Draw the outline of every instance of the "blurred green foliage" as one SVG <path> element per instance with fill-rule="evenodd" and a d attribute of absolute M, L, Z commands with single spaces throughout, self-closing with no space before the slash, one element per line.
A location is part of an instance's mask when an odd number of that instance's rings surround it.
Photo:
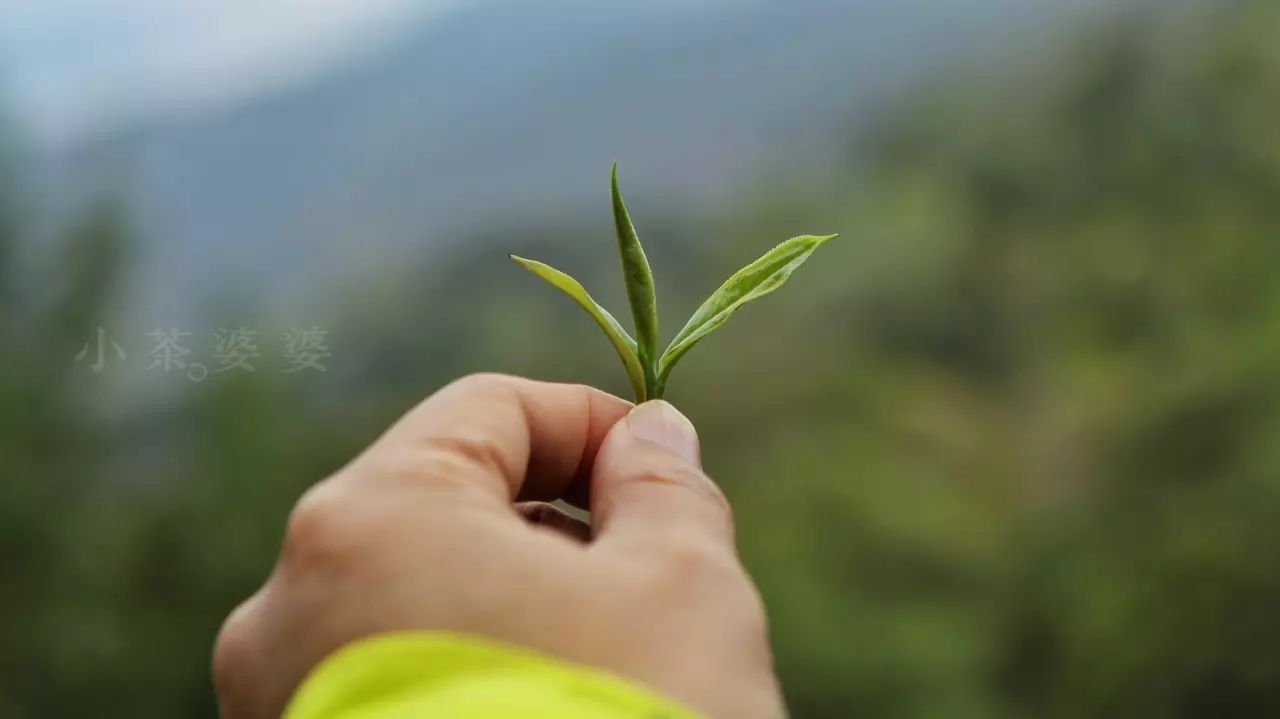
<path fill-rule="evenodd" d="M 743 256 L 768 247 L 799 225 L 844 233 L 784 300 L 751 308 L 752 321 L 726 327 L 716 349 L 691 358 L 669 394 L 701 427 L 708 469 L 722 481 L 738 512 L 742 549 L 770 608 L 780 671 L 797 717 L 1278 717 L 1280 709 L 1280 229 L 1280 5 L 1261 0 L 1142 15 L 1132 23 L 1095 32 L 1012 72 L 991 67 L 922 92 L 849 150 L 849 175 L 766 186 L 719 219 L 641 226 L 667 302 L 690 308 Z M 286 510 L 305 486 L 331 472 L 413 402 L 454 376 L 482 369 L 598 384 L 626 394 L 593 326 L 500 259 L 508 247 L 534 256 L 572 245 L 577 277 L 614 276 L 606 216 L 466 242 L 448 261 L 364 286 L 335 335 L 334 372 L 301 382 L 254 375 L 202 386 L 144 411 L 117 412 L 98 381 L 70 361 L 127 277 L 127 231 L 119 214 L 95 211 L 67 234 L 65 257 L 44 281 L 14 260 L 16 212 L 0 212 L 0 322 L 5 354 L 0 372 L 0 717 L 214 717 L 206 660 L 220 619 L 269 572 Z"/>

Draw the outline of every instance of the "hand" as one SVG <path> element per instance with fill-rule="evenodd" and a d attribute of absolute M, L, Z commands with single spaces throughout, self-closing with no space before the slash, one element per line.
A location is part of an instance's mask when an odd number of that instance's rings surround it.
<path fill-rule="evenodd" d="M 499 375 L 477 375 L 452 383 L 416 407 L 352 463 L 306 492 L 292 512 L 278 563 L 265 585 L 228 618 L 216 643 L 213 674 L 225 719 L 276 718 L 305 675 L 330 652 L 360 637 L 403 629 L 445 629 L 493 637 L 629 676 L 716 719 L 776 718 L 786 715 L 772 667 L 764 614 L 756 590 L 735 556 L 731 512 L 721 491 L 701 470 L 694 427 L 669 404 L 657 400 L 638 406 L 588 387 L 542 383 Z M 562 497 L 590 504 L 591 527 L 542 502 Z"/>

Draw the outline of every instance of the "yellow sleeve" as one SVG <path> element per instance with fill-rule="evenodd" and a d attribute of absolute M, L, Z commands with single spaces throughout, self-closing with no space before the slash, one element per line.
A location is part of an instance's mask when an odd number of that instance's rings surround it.
<path fill-rule="evenodd" d="M 405 632 L 372 637 L 344 647 L 320 664 L 298 690 L 285 713 L 285 719 L 700 719 L 697 715 L 632 682 L 597 669 L 572 664 L 533 651 L 465 635 L 437 632 Z"/>

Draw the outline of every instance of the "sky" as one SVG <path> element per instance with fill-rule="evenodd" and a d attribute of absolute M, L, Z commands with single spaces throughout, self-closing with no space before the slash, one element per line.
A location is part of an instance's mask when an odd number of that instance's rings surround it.
<path fill-rule="evenodd" d="M 0 104 L 33 141 L 50 148 L 72 145 L 88 135 L 147 116 L 204 110 L 293 83 L 394 40 L 395 36 L 470 0 L 140 0 L 6 0 L 0 3 Z"/>

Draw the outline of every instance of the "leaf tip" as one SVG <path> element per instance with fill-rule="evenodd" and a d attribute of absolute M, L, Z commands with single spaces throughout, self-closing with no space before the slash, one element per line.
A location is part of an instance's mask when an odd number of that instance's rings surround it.
<path fill-rule="evenodd" d="M 800 241 L 814 249 L 819 247 L 827 242 L 840 236 L 838 233 L 826 235 L 805 235 L 792 239 L 795 241 Z"/>
<path fill-rule="evenodd" d="M 533 272 L 535 268 L 540 263 L 514 254 L 509 254 L 510 259 L 525 268 Z"/>

